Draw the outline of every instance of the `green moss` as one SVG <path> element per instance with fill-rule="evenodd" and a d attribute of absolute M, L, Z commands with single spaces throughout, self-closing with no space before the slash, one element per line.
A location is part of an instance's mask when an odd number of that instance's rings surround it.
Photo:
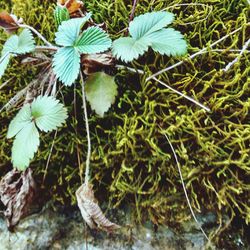
<path fill-rule="evenodd" d="M 99 118 L 89 110 L 91 135 L 93 149 L 91 160 L 92 178 L 100 204 L 109 199 L 109 204 L 115 207 L 129 203 L 134 205 L 135 219 L 139 221 L 148 217 L 155 223 L 163 223 L 178 222 L 190 216 L 177 169 L 168 144 L 159 130 L 159 125 L 170 138 L 180 161 L 192 206 L 198 212 L 207 210 L 216 212 L 220 219 L 225 212 L 233 218 L 236 213 L 249 224 L 250 220 L 249 186 L 250 164 L 250 139 L 249 56 L 245 53 L 226 75 L 218 71 L 237 56 L 237 52 L 230 51 L 230 49 L 241 49 L 247 38 L 247 6 L 245 1 L 217 0 L 192 2 L 202 2 L 211 7 L 197 6 L 168 7 L 183 1 L 144 0 L 138 5 L 136 14 L 168 8 L 176 14 L 175 26 L 185 35 L 189 45 L 190 54 L 236 29 L 243 26 L 241 31 L 218 44 L 216 48 L 227 50 L 218 52 L 210 51 L 160 76 L 161 80 L 182 92 L 192 96 L 211 108 L 212 112 L 208 113 L 154 82 L 144 82 L 147 76 L 180 60 L 180 58 L 172 59 L 156 55 L 152 51 L 131 66 L 141 68 L 146 72 L 145 76 L 140 77 L 122 70 L 118 73 L 117 80 L 119 87 L 119 99 L 105 118 Z M 66 127 L 59 131 L 48 169 L 46 169 L 46 162 L 52 143 L 54 134 L 43 135 L 40 151 L 31 165 L 35 171 L 36 178 L 40 185 L 53 200 L 65 204 L 75 204 L 75 191 L 80 184 L 83 174 L 87 145 L 83 116 L 81 108 L 80 86 L 77 84 L 77 122 L 74 116 L 73 105 L 73 87 L 63 92 L 65 104 L 69 107 L 70 118 Z M 118 37 L 117 33 L 127 26 L 131 7 L 131 1 L 121 0 L 91 0 L 86 3 L 87 11 L 92 11 L 96 22 L 106 22 L 112 37 Z M 26 1 L 14 0 L 13 11 L 31 25 L 34 25 L 52 41 L 55 28 L 52 19 L 52 9 L 45 0 L 40 6 L 39 1 Z M 2 105 L 33 78 L 29 70 L 26 71 L 15 61 L 12 68 L 7 73 L 8 78 L 14 77 L 8 87 L 1 92 L 0 103 Z M 0 167 L 2 172 L 6 172 L 10 167 L 10 141 L 5 140 L 6 128 L 15 111 L 8 114 L 3 112 L 0 116 L 1 127 L 0 146 Z M 77 158 L 77 153 L 80 157 L 80 167 Z M 198 20 L 203 21 L 191 23 Z"/>

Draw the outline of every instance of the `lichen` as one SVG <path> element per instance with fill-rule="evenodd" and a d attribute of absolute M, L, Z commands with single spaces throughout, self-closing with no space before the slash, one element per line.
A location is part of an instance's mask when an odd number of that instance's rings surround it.
<path fill-rule="evenodd" d="M 192 206 L 197 212 L 206 211 L 214 211 L 220 219 L 225 212 L 231 217 L 240 216 L 246 223 L 250 223 L 250 187 L 249 183 L 250 167 L 250 120 L 249 111 L 250 105 L 249 78 L 250 62 L 249 53 L 245 53 L 227 74 L 220 71 L 226 64 L 234 59 L 239 53 L 232 50 L 240 50 L 246 40 L 249 29 L 247 25 L 248 9 L 246 1 L 217 0 L 201 1 L 192 1 L 206 5 L 173 6 L 183 1 L 158 0 L 154 1 L 143 0 L 138 3 L 135 15 L 149 11 L 166 9 L 176 14 L 175 26 L 184 34 L 189 44 L 189 54 L 193 53 L 240 27 L 243 29 L 215 46 L 220 51 L 209 51 L 158 77 L 176 89 L 191 96 L 210 107 L 212 111 L 208 113 L 153 81 L 145 82 L 146 77 L 159 70 L 178 62 L 181 58 L 174 59 L 157 55 L 151 51 L 130 66 L 146 71 L 142 77 L 120 69 L 116 77 L 119 87 L 119 98 L 104 118 L 99 118 L 89 109 L 92 150 L 91 162 L 92 178 L 98 199 L 102 203 L 109 200 L 109 206 L 116 208 L 128 203 L 134 205 L 134 216 L 137 222 L 149 217 L 154 223 L 174 223 L 187 219 L 190 215 L 184 195 L 177 168 L 169 146 L 163 135 L 164 132 L 170 137 L 179 159 Z M 44 199 L 50 198 L 55 201 L 65 204 L 76 204 L 75 192 L 81 182 L 87 149 L 87 142 L 81 106 L 80 85 L 76 84 L 77 121 L 74 117 L 73 100 L 74 89 L 62 90 L 63 99 L 69 110 L 70 116 L 66 126 L 58 132 L 49 166 L 46 170 L 46 163 L 53 140 L 54 134 L 43 135 L 40 150 L 31 165 L 35 172 L 37 181 L 45 192 Z M 112 37 L 118 37 L 120 33 L 128 24 L 128 18 L 131 8 L 131 1 L 121 0 L 93 0 L 85 2 L 87 9 L 93 13 L 94 20 L 99 23 L 105 22 Z M 53 6 L 46 1 L 25 1 L 15 0 L 12 7 L 15 14 L 23 17 L 25 21 L 39 29 L 52 43 L 54 27 L 52 11 Z M 20 65 L 18 58 L 1 81 L 12 79 L 8 87 L 1 90 L 0 105 L 5 104 L 13 95 L 30 81 L 36 71 Z M 1 131 L 0 140 L 0 171 L 4 173 L 11 168 L 10 157 L 11 142 L 5 139 L 6 129 L 15 111 L 0 114 Z M 1 2 L 0 8 L 11 7 L 6 5 Z"/>

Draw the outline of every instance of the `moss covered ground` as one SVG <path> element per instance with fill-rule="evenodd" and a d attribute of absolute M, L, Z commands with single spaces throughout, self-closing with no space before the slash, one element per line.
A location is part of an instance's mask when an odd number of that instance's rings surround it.
<path fill-rule="evenodd" d="M 237 217 L 246 223 L 250 223 L 250 114 L 250 81 L 249 77 L 250 61 L 250 53 L 244 53 L 238 62 L 226 74 L 220 70 L 237 56 L 249 36 L 249 4 L 243 0 L 222 0 L 190 1 L 194 5 L 182 6 L 183 0 L 140 0 L 136 9 L 136 15 L 154 10 L 171 10 L 176 16 L 174 26 L 184 34 L 189 44 L 189 55 L 194 53 L 242 26 L 240 31 L 232 35 L 205 53 L 159 76 L 159 79 L 186 94 L 193 97 L 211 108 L 211 112 L 207 112 L 189 102 L 153 81 L 145 81 L 146 77 L 181 60 L 160 56 L 151 51 L 129 66 L 146 71 L 145 75 L 139 76 L 124 70 L 118 71 L 116 79 L 119 86 L 119 98 L 104 118 L 99 118 L 89 109 L 92 150 L 91 162 L 92 178 L 97 197 L 101 204 L 107 202 L 108 206 L 116 208 L 125 204 L 132 204 L 134 211 L 134 218 L 138 221 L 148 218 L 156 224 L 161 223 L 174 224 L 191 218 L 184 195 L 177 168 L 169 146 L 162 132 L 168 135 L 174 146 L 179 159 L 192 206 L 198 212 L 213 211 L 218 215 L 218 222 L 223 222 L 223 215 L 227 214 L 232 219 Z M 49 166 L 46 170 L 46 163 L 54 137 L 53 133 L 42 136 L 40 149 L 31 165 L 35 172 L 36 179 L 44 194 L 44 198 L 67 205 L 76 204 L 75 193 L 82 180 L 87 149 L 87 143 L 81 103 L 80 84 L 75 84 L 77 119 L 74 115 L 74 88 L 63 89 L 59 96 L 68 107 L 70 116 L 65 127 L 58 132 Z M 22 17 L 26 23 L 36 27 L 53 43 L 55 26 L 53 19 L 53 8 L 56 1 L 22 0 L 13 0 L 11 4 L 5 0 L 0 3 L 0 9 L 7 9 Z M 85 5 L 88 11 L 92 11 L 94 20 L 98 23 L 105 22 L 112 37 L 116 38 L 128 24 L 129 16 L 132 6 L 132 1 L 124 0 L 88 0 Z M 1 82 L 11 79 L 7 87 L 1 89 L 0 106 L 4 105 L 15 93 L 31 81 L 37 69 L 28 68 L 20 64 L 20 59 L 15 59 Z M 10 168 L 11 143 L 5 138 L 8 125 L 16 110 L 0 113 L 1 132 L 0 137 L 0 172 L 4 175 Z M 1 33 L 0 40 L 2 45 L 7 35 Z"/>

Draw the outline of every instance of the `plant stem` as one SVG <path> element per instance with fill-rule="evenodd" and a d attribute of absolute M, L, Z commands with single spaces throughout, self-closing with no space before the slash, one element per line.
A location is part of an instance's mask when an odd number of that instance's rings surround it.
<path fill-rule="evenodd" d="M 236 63 L 237 63 L 242 55 L 247 49 L 250 44 L 250 39 L 248 39 L 245 43 L 243 47 L 238 56 L 223 69 L 224 72 L 226 72 Z"/>
<path fill-rule="evenodd" d="M 58 47 L 54 46 L 36 46 L 36 48 L 35 49 L 39 51 L 39 50 L 42 51 L 51 51 L 49 50 L 53 51 L 57 51 L 58 49 Z"/>
<path fill-rule="evenodd" d="M 82 85 L 82 96 L 83 106 L 85 122 L 87 136 L 88 146 L 86 162 L 85 175 L 85 184 L 87 185 L 89 181 L 90 176 L 89 171 L 90 173 L 90 166 L 91 148 L 90 132 L 89 128 L 88 117 L 87 111 L 86 98 L 84 84 L 84 80 L 82 72 L 80 72 L 81 79 Z"/>
<path fill-rule="evenodd" d="M 134 18 L 136 8 L 137 2 L 139 0 L 133 0 L 133 5 L 129 20 L 131 22 Z"/>
<path fill-rule="evenodd" d="M 204 109 L 209 112 L 210 111 L 211 111 L 210 109 L 197 101 L 190 97 L 184 94 L 179 91 L 172 88 L 172 87 L 161 81 L 155 77 L 152 79 L 156 81 L 159 83 L 169 89 L 178 94 L 184 98 L 194 103 Z"/>
<path fill-rule="evenodd" d="M 164 134 L 171 148 L 171 150 L 173 153 L 177 166 L 178 170 L 181 180 L 182 185 L 187 202 L 192 215 L 195 221 L 199 227 L 201 231 L 207 240 L 210 241 L 209 238 L 198 221 L 192 208 L 191 203 L 188 196 L 187 191 L 185 186 L 184 181 L 182 174 L 180 165 L 176 154 L 172 144 L 167 135 L 165 134 Z"/>
<path fill-rule="evenodd" d="M 47 41 L 45 37 L 34 28 L 28 25 L 24 24 L 20 24 L 19 27 L 24 28 L 26 28 L 30 30 L 36 34 L 46 45 L 50 47 L 55 47 L 48 41 Z"/>

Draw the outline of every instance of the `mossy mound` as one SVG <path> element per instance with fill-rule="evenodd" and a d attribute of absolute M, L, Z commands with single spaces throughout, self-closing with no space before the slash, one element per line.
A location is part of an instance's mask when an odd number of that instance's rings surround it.
<path fill-rule="evenodd" d="M 182 1 L 157 0 L 153 1 L 143 0 L 137 6 L 136 15 L 150 11 L 166 9 L 176 14 L 175 26 L 184 34 L 189 44 L 189 54 L 193 53 L 241 27 L 241 30 L 220 43 L 213 49 L 163 74 L 158 78 L 176 89 L 191 96 L 210 107 L 212 111 L 208 113 L 153 81 L 145 82 L 146 77 L 183 59 L 173 59 L 155 54 L 151 51 L 130 66 L 146 71 L 145 75 L 139 77 L 124 70 L 119 71 L 116 78 L 119 86 L 119 98 L 104 118 L 99 118 L 89 109 L 92 150 L 91 162 L 92 178 L 100 204 L 107 200 L 114 208 L 124 204 L 133 204 L 135 211 L 135 217 L 138 221 L 148 217 L 155 223 L 172 223 L 187 219 L 190 215 L 184 195 L 178 171 L 169 146 L 163 134 L 164 132 L 170 137 L 180 161 L 185 181 L 193 208 L 198 212 L 207 210 L 217 212 L 219 221 L 225 212 L 232 218 L 237 214 L 249 224 L 250 220 L 250 118 L 249 114 L 250 104 L 250 81 L 249 77 L 250 61 L 249 53 L 245 53 L 235 65 L 225 74 L 220 70 L 236 57 L 247 39 L 249 29 L 247 1 L 226 0 L 192 1 L 201 5 L 178 6 Z M 62 91 L 62 99 L 68 107 L 70 115 L 66 126 L 58 132 L 49 166 L 46 170 L 46 163 L 54 137 L 53 133 L 43 136 L 40 150 L 31 165 L 35 172 L 37 181 L 48 197 L 63 204 L 75 204 L 75 192 L 82 180 L 87 149 L 87 142 L 81 106 L 80 85 L 76 84 L 77 121 L 74 116 L 73 99 L 74 87 Z M 37 28 L 49 39 L 53 41 L 55 27 L 53 19 L 53 5 L 47 1 L 26 1 L 14 0 L 11 6 L 1 0 L 0 8 L 12 8 L 15 14 L 24 18 L 25 22 Z M 112 37 L 118 37 L 117 33 L 127 27 L 132 1 L 122 0 L 91 0 L 86 3 L 87 10 L 92 12 L 94 20 L 98 23 L 105 22 Z M 16 59 L 1 82 L 11 79 L 7 87 L 1 90 L 0 105 L 4 105 L 16 92 L 24 87 L 33 77 L 36 69 L 27 69 L 20 65 L 20 60 Z M 5 139 L 7 126 L 16 112 L 0 113 L 1 132 L 0 141 L 0 169 L 3 174 L 10 168 L 11 143 Z M 1 43 L 7 37 L 1 34 Z"/>

